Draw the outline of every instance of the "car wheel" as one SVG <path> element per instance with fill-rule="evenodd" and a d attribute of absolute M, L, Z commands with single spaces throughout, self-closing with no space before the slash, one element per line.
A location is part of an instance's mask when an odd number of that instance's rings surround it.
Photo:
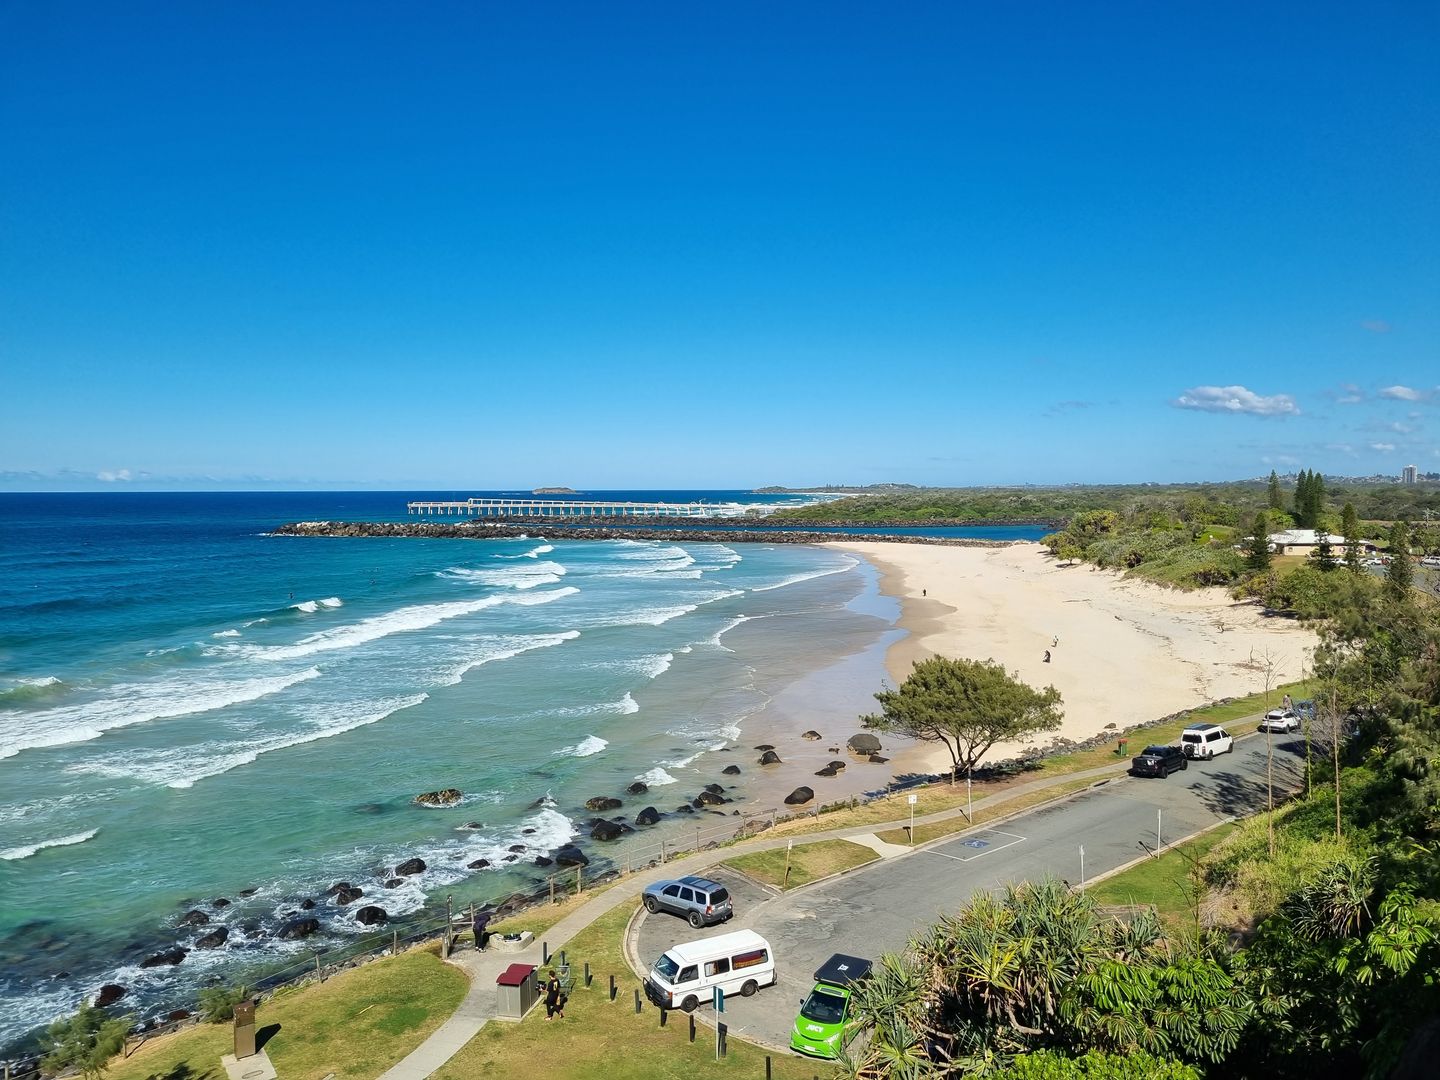
<path fill-rule="evenodd" d="M 1209 761 L 1213 760 L 1214 754 L 1214 750 L 1208 746 L 1203 756 L 1205 761 Z"/>
<path fill-rule="evenodd" d="M 698 1000 L 694 995 L 690 995 L 683 1000 L 680 1006 L 681 1010 L 687 1013 L 693 1012 L 698 1006 Z"/>
<path fill-rule="evenodd" d="M 1182 771 L 1188 769 L 1188 759 L 1182 759 L 1181 762 L 1180 767 Z"/>
<path fill-rule="evenodd" d="M 654 897 L 648 896 L 644 898 L 644 905 L 647 911 L 652 914 L 658 913 L 660 906 L 658 901 Z"/>
<path fill-rule="evenodd" d="M 688 916 L 688 920 L 691 926 L 697 929 L 704 927 L 704 920 L 702 915 L 697 911 L 691 911 Z"/>
<path fill-rule="evenodd" d="M 741 989 L 741 995 L 745 997 L 753 996 L 758 987 L 754 980 L 747 980 L 743 985 Z"/>

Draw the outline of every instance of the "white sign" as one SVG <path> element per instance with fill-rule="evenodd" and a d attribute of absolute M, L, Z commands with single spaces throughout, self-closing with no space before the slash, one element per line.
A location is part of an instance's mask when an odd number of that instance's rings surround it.
<path fill-rule="evenodd" d="M 918 796 L 915 794 L 910 794 L 908 797 L 908 803 L 913 806 L 918 802 Z"/>

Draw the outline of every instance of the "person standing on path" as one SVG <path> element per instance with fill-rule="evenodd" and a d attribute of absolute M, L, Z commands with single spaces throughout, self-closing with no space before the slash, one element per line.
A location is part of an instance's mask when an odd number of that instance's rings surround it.
<path fill-rule="evenodd" d="M 545 1004 L 547 1021 L 558 1015 L 563 1020 L 563 1007 L 561 997 L 561 985 L 555 970 L 550 968 L 545 986 Z"/>

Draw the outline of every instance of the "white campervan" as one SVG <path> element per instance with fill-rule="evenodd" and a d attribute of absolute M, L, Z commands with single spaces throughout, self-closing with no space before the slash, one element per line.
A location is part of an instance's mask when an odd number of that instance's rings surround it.
<path fill-rule="evenodd" d="M 736 993 L 749 997 L 760 987 L 773 985 L 777 980 L 773 952 L 768 941 L 753 931 L 743 930 L 711 938 L 684 943 L 670 948 L 655 962 L 645 981 L 646 997 L 661 1008 L 679 1008 L 688 1012 L 713 998 L 714 988 L 719 987 L 726 996 Z"/>

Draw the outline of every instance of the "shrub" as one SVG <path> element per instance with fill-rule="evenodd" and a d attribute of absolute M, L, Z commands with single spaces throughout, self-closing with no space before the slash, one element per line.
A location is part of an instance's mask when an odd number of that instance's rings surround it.
<path fill-rule="evenodd" d="M 199 1012 L 202 1019 L 210 1023 L 222 1023 L 233 1019 L 235 1006 L 246 999 L 249 990 L 242 985 L 234 987 L 218 987 L 202 989 L 199 994 Z"/>

